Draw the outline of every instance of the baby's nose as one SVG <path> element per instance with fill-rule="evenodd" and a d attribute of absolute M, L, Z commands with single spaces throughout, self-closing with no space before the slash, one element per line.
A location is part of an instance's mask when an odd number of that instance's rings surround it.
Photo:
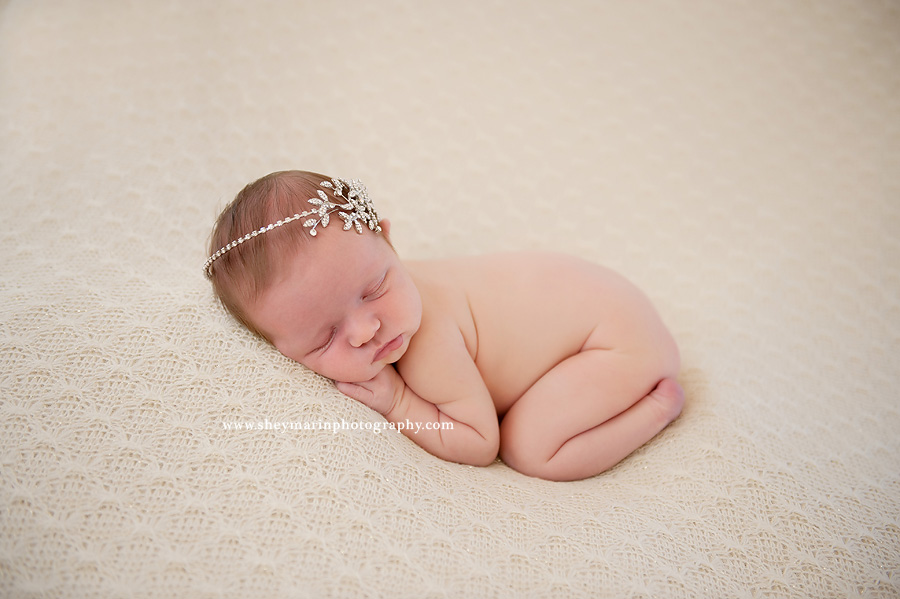
<path fill-rule="evenodd" d="M 373 314 L 366 314 L 355 319 L 348 334 L 350 344 L 354 347 L 360 347 L 372 340 L 377 332 L 380 328 L 380 320 Z"/>

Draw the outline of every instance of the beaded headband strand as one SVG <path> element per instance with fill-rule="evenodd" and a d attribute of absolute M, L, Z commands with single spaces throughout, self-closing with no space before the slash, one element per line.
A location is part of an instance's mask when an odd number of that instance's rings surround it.
<path fill-rule="evenodd" d="M 335 212 L 344 220 L 343 231 L 354 227 L 359 235 L 363 233 L 362 222 L 372 231 L 381 232 L 378 215 L 368 195 L 364 184 L 358 180 L 346 180 L 332 177 L 331 181 L 320 182 L 321 187 L 331 189 L 335 199 L 343 200 L 343 204 L 330 201 L 324 190 L 317 190 L 317 198 L 308 199 L 308 203 L 316 207 L 272 223 L 232 241 L 211 255 L 204 264 L 203 269 L 207 277 L 211 279 L 213 262 L 234 248 L 253 238 L 296 220 L 309 216 L 314 216 L 303 222 L 303 226 L 310 229 L 309 234 L 315 238 L 317 226 L 327 227 L 330 221 L 330 215 Z"/>

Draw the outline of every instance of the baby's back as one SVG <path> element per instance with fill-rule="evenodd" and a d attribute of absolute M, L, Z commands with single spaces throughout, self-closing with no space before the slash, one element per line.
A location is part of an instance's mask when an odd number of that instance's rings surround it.
<path fill-rule="evenodd" d="M 608 269 L 570 256 L 528 252 L 409 263 L 410 272 L 424 274 L 423 280 L 440 282 L 421 289 L 425 310 L 438 298 L 451 304 L 469 348 L 500 414 L 504 413 L 534 382 L 558 363 L 580 351 L 589 337 L 606 348 L 625 349 L 647 338 L 648 330 L 663 326 L 649 302 L 640 291 L 619 275 Z"/>

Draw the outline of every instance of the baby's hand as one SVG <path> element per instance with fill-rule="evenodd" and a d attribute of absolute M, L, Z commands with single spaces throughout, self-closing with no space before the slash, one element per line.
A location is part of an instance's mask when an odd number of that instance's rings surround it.
<path fill-rule="evenodd" d="M 360 383 L 334 382 L 339 391 L 373 409 L 383 415 L 387 415 L 401 400 L 405 385 L 404 381 L 396 371 L 393 365 L 388 364 L 374 378 Z"/>

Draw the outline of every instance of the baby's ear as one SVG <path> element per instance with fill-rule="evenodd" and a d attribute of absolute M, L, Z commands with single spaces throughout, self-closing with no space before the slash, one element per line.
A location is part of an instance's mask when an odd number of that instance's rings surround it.
<path fill-rule="evenodd" d="M 385 237 L 389 239 L 389 235 L 391 224 L 388 219 L 382 219 L 378 222 L 382 229 L 382 233 Z"/>

